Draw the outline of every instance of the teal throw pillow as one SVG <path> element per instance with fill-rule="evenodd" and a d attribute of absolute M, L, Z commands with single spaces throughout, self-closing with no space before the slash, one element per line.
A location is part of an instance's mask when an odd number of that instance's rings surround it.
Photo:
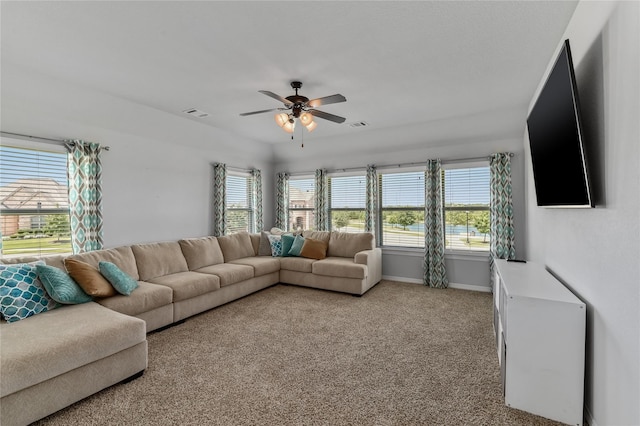
<path fill-rule="evenodd" d="M 291 234 L 284 234 L 281 236 L 282 244 L 282 256 L 286 257 L 291 256 L 292 256 L 289 252 L 292 246 L 295 239 L 295 237 Z"/>
<path fill-rule="evenodd" d="M 64 271 L 56 267 L 45 265 L 37 265 L 36 268 L 38 277 L 44 286 L 48 294 L 56 301 L 63 304 L 81 304 L 91 301 L 92 297 L 86 294 L 78 284 Z"/>
<path fill-rule="evenodd" d="M 118 293 L 129 296 L 139 285 L 137 281 L 123 271 L 116 265 L 110 262 L 100 261 L 99 266 L 100 273 L 105 277 L 116 290 Z"/>
<path fill-rule="evenodd" d="M 34 264 L 23 264 L 0 265 L 0 313 L 9 323 L 24 319 L 42 312 L 53 309 L 59 306 L 48 294 L 37 277 L 36 264 L 42 264 L 45 262 L 37 262 Z"/>
<path fill-rule="evenodd" d="M 268 238 L 270 243 L 272 255 L 274 257 L 281 257 L 283 252 L 283 248 L 282 244 L 281 237 L 280 235 L 269 235 Z"/>
<path fill-rule="evenodd" d="M 296 256 L 296 257 L 300 256 L 301 251 L 304 244 L 304 239 L 305 238 L 300 235 L 296 235 L 291 247 L 288 253 L 290 257 L 291 256 Z"/>

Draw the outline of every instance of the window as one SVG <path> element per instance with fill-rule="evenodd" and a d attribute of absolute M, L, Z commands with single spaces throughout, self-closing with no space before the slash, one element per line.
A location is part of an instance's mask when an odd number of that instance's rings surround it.
<path fill-rule="evenodd" d="M 425 175 L 424 171 L 404 171 L 406 172 L 384 173 L 379 174 L 379 191 L 381 220 L 379 220 L 381 232 L 379 232 L 381 245 L 389 246 L 424 247 L 424 237 Z"/>
<path fill-rule="evenodd" d="M 366 199 L 366 175 L 355 175 L 353 176 L 337 176 L 329 177 L 329 205 L 332 230 L 344 232 L 364 232 L 365 211 Z"/>
<path fill-rule="evenodd" d="M 445 219 L 445 248 L 449 250 L 488 251 L 490 247 L 490 171 L 488 166 L 457 168 L 444 165 L 443 170 L 443 203 Z"/>
<path fill-rule="evenodd" d="M 289 178 L 289 194 L 288 215 L 289 219 L 288 230 L 292 231 L 297 230 L 312 230 L 315 226 L 315 216 L 314 212 L 315 204 L 315 177 L 300 177 L 298 178 Z"/>
<path fill-rule="evenodd" d="M 70 233 L 67 169 L 67 152 L 53 152 L 2 145 L 0 149 L 0 221 L 2 237 L 2 256 L 10 256 L 41 255 L 72 252 Z"/>
<path fill-rule="evenodd" d="M 233 233 L 241 231 L 254 232 L 254 207 L 252 204 L 252 178 L 250 175 L 241 173 L 228 173 L 226 180 L 226 193 L 225 197 L 226 207 L 227 233 Z"/>

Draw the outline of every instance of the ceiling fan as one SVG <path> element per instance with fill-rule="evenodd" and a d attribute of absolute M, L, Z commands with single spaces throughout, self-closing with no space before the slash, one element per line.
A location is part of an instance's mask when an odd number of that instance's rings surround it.
<path fill-rule="evenodd" d="M 312 131 L 317 126 L 312 117 L 317 117 L 337 123 L 343 123 L 346 119 L 342 117 L 315 109 L 316 107 L 336 103 L 345 102 L 346 98 L 340 94 L 336 94 L 311 100 L 304 96 L 298 94 L 298 90 L 302 87 L 302 82 L 298 81 L 292 81 L 291 86 L 295 91 L 295 95 L 286 96 L 286 98 L 269 91 L 261 90 L 259 92 L 282 102 L 284 107 L 241 113 L 240 116 L 246 116 L 274 111 L 290 111 L 276 114 L 275 119 L 279 126 L 289 133 L 293 133 L 296 117 L 306 127 L 308 131 Z"/>

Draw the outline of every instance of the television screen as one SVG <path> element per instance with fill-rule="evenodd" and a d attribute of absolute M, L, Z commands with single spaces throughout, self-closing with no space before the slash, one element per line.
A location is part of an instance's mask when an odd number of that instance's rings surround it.
<path fill-rule="evenodd" d="M 535 188 L 538 206 L 551 207 L 593 207 L 589 184 L 582 134 L 577 89 L 569 44 L 569 40 L 565 40 L 564 44 L 531 111 L 527 120 Z"/>

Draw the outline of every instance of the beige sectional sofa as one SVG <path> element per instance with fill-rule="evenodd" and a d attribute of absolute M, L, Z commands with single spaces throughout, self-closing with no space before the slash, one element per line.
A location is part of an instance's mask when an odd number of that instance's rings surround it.
<path fill-rule="evenodd" d="M 292 284 L 359 295 L 363 294 L 381 280 L 381 249 L 376 249 L 373 234 L 305 231 L 303 237 L 324 241 L 327 245 L 327 258 L 319 260 L 299 257 L 258 256 L 261 234 L 238 233 L 226 236 L 183 239 L 179 241 L 138 244 L 68 256 L 97 267 L 99 261 L 107 261 L 115 264 L 138 282 L 139 287 L 128 296 L 117 295 L 78 305 L 67 305 L 12 323 L 0 321 L 0 423 L 4 426 L 28 424 L 105 388 L 142 373 L 147 365 L 147 347 L 146 334 L 278 283 Z M 42 258 L 49 265 L 64 269 L 64 256 Z M 1 259 L 1 263 L 32 262 L 37 258 Z"/>

